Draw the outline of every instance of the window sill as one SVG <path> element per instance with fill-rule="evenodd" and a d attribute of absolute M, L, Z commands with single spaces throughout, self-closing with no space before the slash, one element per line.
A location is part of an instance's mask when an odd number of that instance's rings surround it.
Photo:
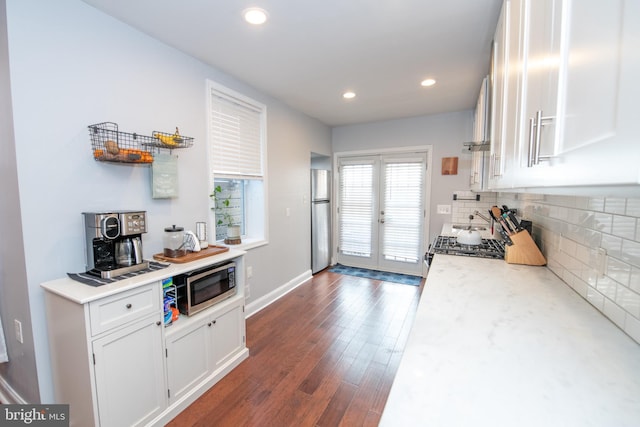
<path fill-rule="evenodd" d="M 242 243 L 238 244 L 225 244 L 223 240 L 215 242 L 215 245 L 220 246 L 228 247 L 232 249 L 244 250 L 245 251 L 259 247 L 267 245 L 268 241 L 261 238 L 242 238 Z"/>

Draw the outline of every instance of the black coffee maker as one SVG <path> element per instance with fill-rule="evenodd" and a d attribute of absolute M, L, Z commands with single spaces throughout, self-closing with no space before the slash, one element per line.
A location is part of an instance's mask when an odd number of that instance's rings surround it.
<path fill-rule="evenodd" d="M 143 260 L 141 234 L 146 232 L 146 211 L 116 211 L 104 213 L 87 212 L 83 214 L 85 230 L 86 250 L 86 267 L 88 273 L 104 278 L 108 278 L 148 268 L 149 263 Z"/>

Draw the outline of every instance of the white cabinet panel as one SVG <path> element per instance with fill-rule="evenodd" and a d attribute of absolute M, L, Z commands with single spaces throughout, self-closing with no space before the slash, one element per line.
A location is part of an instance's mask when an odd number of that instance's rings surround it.
<path fill-rule="evenodd" d="M 487 151 L 485 151 L 485 146 L 488 142 L 489 134 L 489 101 L 488 84 L 489 78 L 488 76 L 483 79 L 478 97 L 475 111 L 472 144 L 478 145 L 482 146 L 479 151 L 471 151 L 470 189 L 476 191 L 481 191 L 486 189 L 488 177 L 487 162 Z"/>
<path fill-rule="evenodd" d="M 231 308 L 217 316 L 212 320 L 213 324 L 212 331 L 212 343 L 215 368 L 218 368 L 233 357 L 245 347 L 245 327 L 243 306 L 238 305 Z"/>
<path fill-rule="evenodd" d="M 515 148 L 514 142 L 519 131 L 519 122 L 518 118 L 521 113 L 519 91 L 521 80 L 521 39 L 520 34 L 522 30 L 522 0 L 513 1 L 509 0 L 504 2 L 494 39 L 492 75 L 492 115 L 489 184 L 489 189 L 508 189 L 513 187 L 513 175 Z"/>
<path fill-rule="evenodd" d="M 177 334 L 167 334 L 167 367 L 170 396 L 170 401 L 173 402 L 180 398 L 194 386 L 206 378 L 213 366 L 211 351 L 210 327 L 211 322 L 205 321 L 194 324 Z"/>
<path fill-rule="evenodd" d="M 206 310 L 191 317 L 182 316 L 167 332 L 166 344 L 167 352 L 167 372 L 170 394 L 170 404 L 174 403 L 209 379 L 217 376 L 227 362 L 238 357 L 245 349 L 245 326 L 243 298 L 235 297 L 210 307 Z"/>
<path fill-rule="evenodd" d="M 108 330 L 136 320 L 159 311 L 161 298 L 156 284 L 152 284 L 124 292 L 89 303 L 92 335 L 97 335 Z"/>
<path fill-rule="evenodd" d="M 160 316 L 157 314 L 129 326 L 123 328 L 93 342 L 95 380 L 100 419 L 100 426 L 105 427 L 111 426 L 118 427 L 123 426 L 144 425 L 162 412 L 166 405 L 166 391 L 164 372 L 162 340 L 162 324 Z"/>

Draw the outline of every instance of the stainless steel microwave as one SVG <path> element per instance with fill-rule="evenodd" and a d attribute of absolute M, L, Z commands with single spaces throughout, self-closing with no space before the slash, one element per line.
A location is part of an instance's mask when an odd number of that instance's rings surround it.
<path fill-rule="evenodd" d="M 176 287 L 178 308 L 181 313 L 190 316 L 236 294 L 236 265 L 233 261 L 210 266 L 183 274 L 174 277 L 174 284 Z"/>

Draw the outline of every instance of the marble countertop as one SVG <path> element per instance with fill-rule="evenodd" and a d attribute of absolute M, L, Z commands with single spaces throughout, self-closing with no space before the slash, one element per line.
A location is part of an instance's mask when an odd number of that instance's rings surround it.
<path fill-rule="evenodd" d="M 118 293 L 122 292 L 156 281 L 221 262 L 244 255 L 245 251 L 230 249 L 229 251 L 190 262 L 184 263 L 168 263 L 167 267 L 160 270 L 138 275 L 134 277 L 121 280 L 113 283 L 95 287 L 74 280 L 68 277 L 58 279 L 42 283 L 41 287 L 50 292 L 54 293 L 79 304 L 83 304 Z"/>
<path fill-rule="evenodd" d="M 411 332 L 381 420 L 380 426 L 537 426 L 617 426 L 638 426 L 640 422 L 640 346 L 546 268 L 507 264 L 503 261 L 437 254 L 430 269 Z"/>

